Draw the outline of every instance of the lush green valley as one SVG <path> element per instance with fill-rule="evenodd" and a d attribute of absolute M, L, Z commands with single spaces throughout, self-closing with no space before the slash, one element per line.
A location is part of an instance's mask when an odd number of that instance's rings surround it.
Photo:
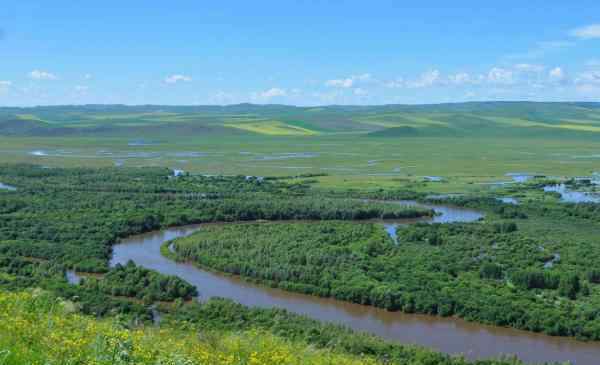
<path fill-rule="evenodd" d="M 203 286 L 135 263 L 110 264 L 114 246 L 126 237 L 169 227 L 203 224 L 197 233 L 163 244 L 163 256 L 259 285 L 295 293 L 333 300 L 340 306 L 356 303 L 398 314 L 415 313 L 594 341 L 600 340 L 600 278 L 599 203 L 566 203 L 560 190 L 543 190 L 552 184 L 574 192 L 577 199 L 597 196 L 595 181 L 598 105 L 587 103 L 476 103 L 429 106 L 327 107 L 315 109 L 282 106 L 176 107 L 81 106 L 0 109 L 0 268 L 1 305 L 11 320 L 0 327 L 0 361 L 7 363 L 116 363 L 102 355 L 118 347 L 132 355 L 120 363 L 168 363 L 176 358 L 202 363 L 197 354 L 179 348 L 199 348 L 215 356 L 203 362 L 251 364 L 255 355 L 264 363 L 283 363 L 278 354 L 290 354 L 287 363 L 520 364 L 519 360 L 466 360 L 411 345 L 393 342 L 358 331 L 275 308 L 247 307 L 226 299 L 203 297 Z M 482 219 L 429 224 L 441 216 L 439 206 L 477 210 L 486 216 Z M 396 204 L 396 200 L 417 200 L 421 205 Z M 396 224 L 394 239 L 383 229 Z M 163 347 L 151 348 L 151 341 L 165 342 Z M 56 327 L 41 325 L 65 318 Z M 262 343 L 252 356 L 251 342 Z M 63 346 L 74 351 L 51 352 Z M 19 326 L 19 336 L 8 336 Z M 109 332 L 119 333 L 117 343 Z"/>

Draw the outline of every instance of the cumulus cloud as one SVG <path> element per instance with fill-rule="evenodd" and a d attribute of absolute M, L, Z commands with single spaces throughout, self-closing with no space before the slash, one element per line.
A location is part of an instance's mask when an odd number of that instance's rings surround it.
<path fill-rule="evenodd" d="M 365 90 L 361 88 L 357 88 L 353 90 L 354 95 L 360 96 L 364 96 L 368 94 L 369 93 Z"/>
<path fill-rule="evenodd" d="M 286 90 L 281 88 L 274 87 L 260 92 L 255 92 L 251 94 L 251 98 L 256 101 L 268 101 L 273 98 L 287 96 L 287 92 Z"/>
<path fill-rule="evenodd" d="M 12 83 L 13 82 L 4 80 L 5 81 L 0 80 L 0 94 L 3 94 L 8 91 L 12 84 Z"/>
<path fill-rule="evenodd" d="M 525 63 L 515 64 L 515 69 L 522 72 L 540 73 L 540 72 L 544 71 L 545 67 L 542 65 Z"/>
<path fill-rule="evenodd" d="M 594 70 L 585 72 L 579 74 L 575 81 L 579 84 L 584 84 L 593 85 L 597 84 L 600 85 L 600 71 L 596 70 Z"/>
<path fill-rule="evenodd" d="M 30 72 L 29 75 L 30 78 L 36 80 L 57 80 L 58 78 L 55 74 L 45 71 L 36 69 Z"/>
<path fill-rule="evenodd" d="M 600 38 L 600 24 L 593 24 L 592 25 L 584 26 L 573 30 L 569 33 L 573 36 L 582 39 L 589 39 Z"/>
<path fill-rule="evenodd" d="M 193 80 L 190 76 L 178 74 L 168 75 L 164 80 L 164 82 L 168 84 L 174 84 L 180 82 L 189 82 Z"/>
<path fill-rule="evenodd" d="M 489 82 L 501 84 L 510 84 L 514 82 L 514 75 L 513 71 L 504 68 L 494 67 L 489 71 L 487 75 L 487 79 Z"/>
<path fill-rule="evenodd" d="M 384 82 L 383 84 L 385 87 L 392 88 L 400 88 L 406 86 L 406 84 L 403 78 L 397 78 L 397 79 L 389 81 Z"/>
<path fill-rule="evenodd" d="M 460 85 L 470 83 L 474 80 L 473 79 L 470 74 L 469 74 L 465 72 L 461 72 L 456 74 L 450 75 L 448 77 L 449 82 L 453 84 Z"/>
<path fill-rule="evenodd" d="M 368 73 L 358 75 L 353 75 L 349 77 L 340 79 L 333 79 L 325 81 L 325 85 L 329 87 L 342 88 L 349 88 L 356 87 L 357 84 L 364 83 L 372 81 L 372 76 Z"/>
<path fill-rule="evenodd" d="M 288 94 L 287 93 L 284 89 L 276 88 L 271 88 L 261 93 L 260 96 L 264 98 L 271 98 L 276 97 L 285 96 Z"/>
<path fill-rule="evenodd" d="M 441 80 L 441 75 L 439 70 L 431 70 L 424 73 L 417 79 L 413 81 L 407 83 L 408 86 L 414 88 L 419 88 L 428 87 L 440 82 Z"/>
<path fill-rule="evenodd" d="M 331 87 L 347 88 L 351 88 L 353 84 L 354 81 L 350 78 L 345 78 L 347 79 L 334 79 L 326 81 L 325 85 Z"/>
<path fill-rule="evenodd" d="M 548 75 L 551 81 L 563 81 L 566 79 L 566 75 L 564 71 L 561 67 L 555 67 L 549 71 Z"/>

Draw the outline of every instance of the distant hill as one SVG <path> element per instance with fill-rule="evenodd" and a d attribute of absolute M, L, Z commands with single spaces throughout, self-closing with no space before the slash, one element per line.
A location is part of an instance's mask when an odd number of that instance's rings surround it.
<path fill-rule="evenodd" d="M 527 136 L 558 136 L 567 138 L 600 137 L 600 103 L 570 102 L 566 103 L 526 102 L 471 102 L 450 104 L 358 106 L 345 106 L 337 105 L 313 107 L 243 104 L 225 106 L 97 105 L 69 106 L 48 106 L 25 108 L 8 107 L 0 108 L 0 136 L 60 136 L 83 135 L 93 136 L 132 135 L 166 135 L 170 136 L 209 135 L 288 136 L 311 137 L 321 135 L 345 133 L 360 134 L 373 138 L 408 137 Z"/>

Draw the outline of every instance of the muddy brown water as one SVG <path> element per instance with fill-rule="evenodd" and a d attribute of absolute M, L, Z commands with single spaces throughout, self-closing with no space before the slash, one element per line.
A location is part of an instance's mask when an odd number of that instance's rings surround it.
<path fill-rule="evenodd" d="M 129 237 L 113 247 L 111 266 L 133 260 L 136 264 L 170 275 L 176 275 L 196 286 L 200 293 L 199 300 L 204 301 L 211 297 L 224 297 L 248 306 L 267 308 L 281 308 L 322 321 L 337 323 L 359 331 L 372 333 L 388 340 L 419 345 L 451 354 L 462 354 L 470 359 L 496 358 L 505 355 L 515 355 L 527 363 L 562 362 L 568 361 L 576 365 L 600 365 L 600 343 L 578 341 L 572 338 L 554 337 L 518 330 L 472 323 L 456 318 L 445 318 L 425 315 L 390 312 L 378 308 L 280 290 L 249 283 L 238 277 L 209 272 L 188 263 L 175 262 L 161 255 L 160 248 L 164 242 L 188 235 L 200 229 L 200 225 L 167 229 Z M 472 211 L 460 210 L 462 214 L 476 214 Z M 452 208 L 445 208 L 452 214 Z"/>

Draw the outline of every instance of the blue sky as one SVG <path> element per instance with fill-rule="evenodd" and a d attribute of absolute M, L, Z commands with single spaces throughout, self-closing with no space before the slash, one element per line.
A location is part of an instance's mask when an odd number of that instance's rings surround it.
<path fill-rule="evenodd" d="M 339 104 L 430 103 L 481 100 L 583 100 L 600 101 L 600 1 L 440 1 L 110 1 L 20 1 L 5 1 L 0 10 L 0 105 L 38 105 L 104 103 L 142 104 L 227 104 L 243 102 L 306 105 Z"/>

